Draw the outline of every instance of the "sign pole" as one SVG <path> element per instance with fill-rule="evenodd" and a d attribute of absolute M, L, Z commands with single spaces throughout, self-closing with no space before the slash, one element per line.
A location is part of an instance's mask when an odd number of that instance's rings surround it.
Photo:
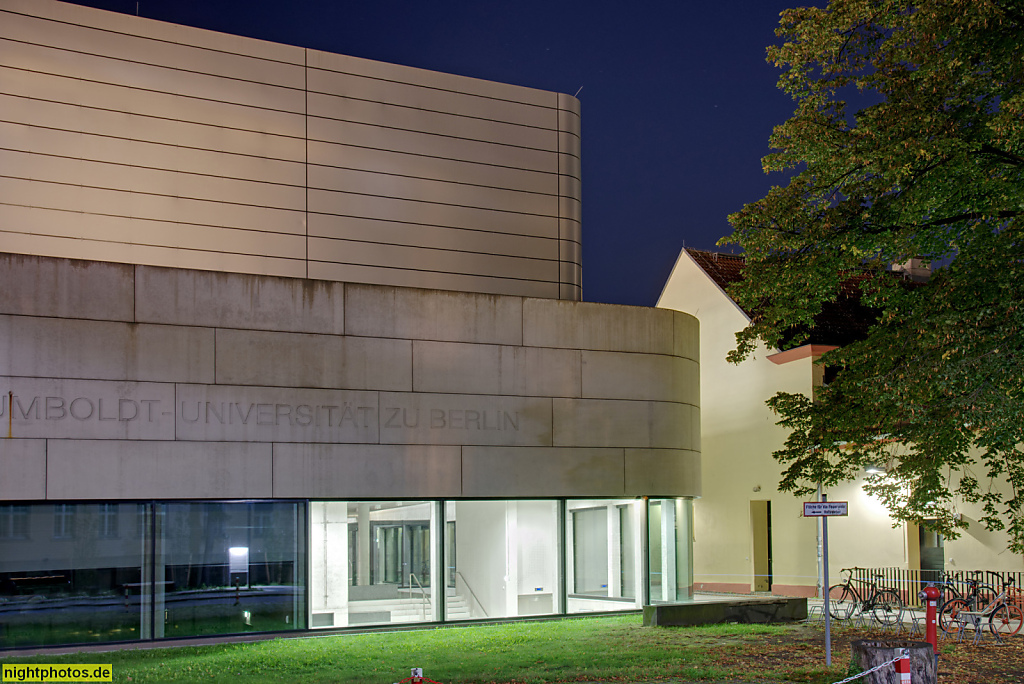
<path fill-rule="evenodd" d="M 832 648 L 830 628 L 830 611 L 829 568 L 828 561 L 829 557 L 828 536 L 828 515 L 821 516 L 822 528 L 823 558 L 823 589 L 824 601 L 823 606 L 825 630 L 826 662 L 826 667 L 831 667 L 832 661 Z M 821 493 L 821 502 L 827 502 L 827 494 Z"/>
<path fill-rule="evenodd" d="M 829 556 L 828 543 L 828 526 L 827 519 L 831 516 L 847 516 L 849 511 L 849 503 L 844 501 L 829 502 L 825 493 L 821 492 L 819 484 L 820 501 L 804 502 L 804 517 L 821 516 L 822 565 L 823 603 L 823 615 L 825 627 L 826 665 L 831 668 L 831 629 L 830 598 L 828 586 L 829 578 L 828 560 Z"/>

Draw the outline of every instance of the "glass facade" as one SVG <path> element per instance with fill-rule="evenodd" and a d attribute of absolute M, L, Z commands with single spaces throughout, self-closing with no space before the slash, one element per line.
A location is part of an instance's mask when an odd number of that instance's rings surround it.
<path fill-rule="evenodd" d="M 445 565 L 447 570 L 446 601 L 446 620 L 496 618 L 561 613 L 559 558 L 561 545 L 558 501 L 512 501 L 469 501 L 447 502 L 445 506 L 446 531 L 452 537 L 446 546 Z"/>
<path fill-rule="evenodd" d="M 634 610 L 643 607 L 643 595 L 637 592 L 636 578 L 643 576 L 641 539 L 643 538 L 641 524 L 643 508 L 643 500 L 625 499 L 600 500 L 579 500 L 567 502 L 566 534 L 567 538 L 568 594 L 567 609 L 569 613 L 600 611 Z"/>
<path fill-rule="evenodd" d="M 438 504 L 430 501 L 375 501 L 371 502 L 310 502 L 310 628 L 325 628 L 435 621 L 441 618 L 435 593 L 436 582 L 437 551 L 432 540 L 437 538 Z"/>
<path fill-rule="evenodd" d="M 245 633 L 636 610 L 647 604 L 692 599 L 692 504 L 687 499 L 548 499 L 537 500 L 121 502 L 0 505 L 0 648 Z"/>
<path fill-rule="evenodd" d="M 0 647 L 123 641 L 167 637 L 296 629 L 305 627 L 305 504 L 300 502 L 228 502 L 176 503 L 75 503 L 0 506 L 0 554 Z M 256 506 L 261 506 L 274 522 L 262 530 L 253 525 Z"/>

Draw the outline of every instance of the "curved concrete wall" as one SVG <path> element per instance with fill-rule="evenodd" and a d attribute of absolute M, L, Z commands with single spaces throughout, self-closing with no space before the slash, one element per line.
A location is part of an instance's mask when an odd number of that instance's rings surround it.
<path fill-rule="evenodd" d="M 5 251 L 128 263 L 575 300 L 581 299 L 579 102 L 570 96 L 270 43 L 45 0 L 0 0 L 0 233 Z"/>
<path fill-rule="evenodd" d="M 0 254 L 0 416 L 14 438 L 0 441 L 0 500 L 231 498 L 366 498 L 699 496 L 698 322 L 676 311 L 527 298 L 139 266 Z"/>

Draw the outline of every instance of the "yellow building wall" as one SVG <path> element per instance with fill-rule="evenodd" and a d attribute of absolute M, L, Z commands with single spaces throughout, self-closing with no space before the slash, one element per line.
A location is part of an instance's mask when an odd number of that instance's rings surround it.
<path fill-rule="evenodd" d="M 700 321 L 701 376 L 700 381 L 702 475 L 703 497 L 694 502 L 694 578 L 696 591 L 748 592 L 757 590 L 755 519 L 756 501 L 770 501 L 771 528 L 772 592 L 780 594 L 814 596 L 819 574 L 818 541 L 819 520 L 802 516 L 803 499 L 776 490 L 782 470 L 771 454 L 783 445 L 788 431 L 776 425 L 776 417 L 764 403 L 778 391 L 811 394 L 818 371 L 809 357 L 778 365 L 766 358 L 777 350 L 760 349 L 740 365 L 729 364 L 724 357 L 735 345 L 735 333 L 747 325 L 748 317 L 683 250 L 656 305 L 692 314 Z M 829 521 L 829 585 L 841 581 L 841 569 L 849 567 L 878 567 L 919 569 L 917 527 L 895 526 L 881 503 L 864 492 L 861 480 L 844 483 L 826 493 L 832 501 L 849 501 L 850 516 Z M 945 570 L 1023 570 L 1024 559 L 1006 550 L 1006 534 L 989 532 L 977 521 L 981 516 L 978 507 L 965 505 L 960 509 L 971 528 L 957 540 L 945 540 Z"/>

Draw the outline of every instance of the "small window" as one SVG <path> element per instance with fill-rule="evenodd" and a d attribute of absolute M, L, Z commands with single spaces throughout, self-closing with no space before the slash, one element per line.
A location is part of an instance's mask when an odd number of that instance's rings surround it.
<path fill-rule="evenodd" d="M 24 505 L 6 505 L 0 507 L 0 539 L 12 540 L 17 539 L 28 539 L 28 506 Z"/>
<path fill-rule="evenodd" d="M 74 518 L 75 508 L 73 504 L 58 504 L 54 506 L 53 531 L 53 537 L 56 539 L 69 539 L 73 537 L 74 527 Z"/>
<path fill-rule="evenodd" d="M 119 504 L 108 503 L 99 505 L 99 524 L 98 535 L 102 538 L 117 538 L 119 530 Z"/>

